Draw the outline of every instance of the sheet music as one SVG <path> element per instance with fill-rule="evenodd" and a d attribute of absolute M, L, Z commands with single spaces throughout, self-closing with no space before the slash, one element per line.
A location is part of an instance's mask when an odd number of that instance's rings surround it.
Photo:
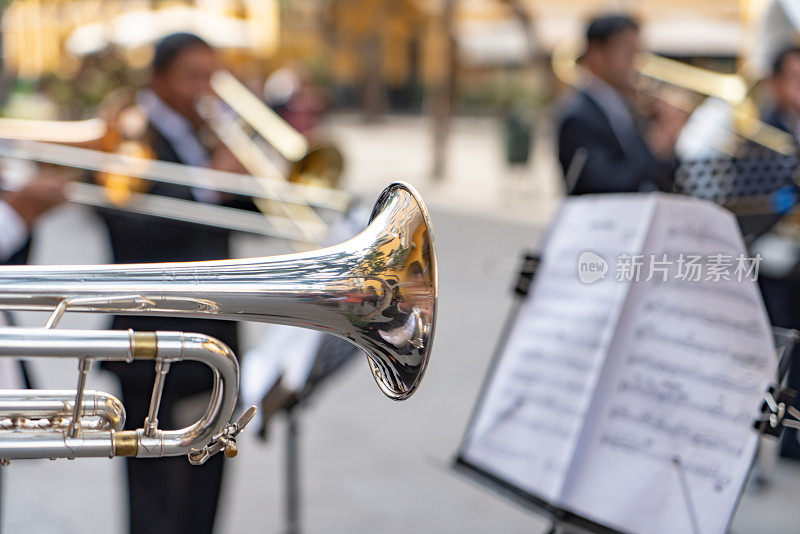
<path fill-rule="evenodd" d="M 676 261 L 666 273 L 646 282 L 633 283 L 613 338 L 561 497 L 564 506 L 603 523 L 626 531 L 656 533 L 694 532 L 691 513 L 696 515 L 699 533 L 724 533 L 755 452 L 757 434 L 751 428 L 763 395 L 774 376 L 776 362 L 771 332 L 755 282 L 718 279 L 701 272 L 701 281 L 680 280 Z M 658 202 L 643 255 L 678 259 L 681 252 L 711 258 L 717 255 L 735 258 L 746 255 L 734 216 L 718 208 L 689 199 L 663 196 Z M 685 476 L 693 512 L 688 509 L 680 476 Z"/>
<path fill-rule="evenodd" d="M 609 197 L 602 205 L 577 198 L 565 203 L 559 213 L 534 280 L 532 294 L 521 307 L 517 320 L 489 386 L 478 416 L 466 439 L 462 453 L 467 460 L 503 477 L 522 489 L 545 498 L 553 499 L 557 496 L 600 369 L 627 287 L 610 277 L 588 285 L 581 282 L 576 273 L 577 259 L 581 253 L 588 250 L 604 259 L 615 255 L 618 247 L 637 249 L 641 247 L 655 201 L 633 202 L 621 196 L 615 200 Z"/>
<path fill-rule="evenodd" d="M 725 531 L 753 456 L 758 435 L 750 428 L 776 367 L 771 332 L 755 281 L 709 275 L 712 257 L 747 255 L 735 220 L 730 213 L 710 203 L 684 197 L 652 194 L 573 198 L 565 202 L 549 235 L 530 295 L 522 305 L 461 449 L 461 458 L 527 492 L 597 522 L 628 532 L 665 533 L 683 532 L 720 533 Z M 589 250 L 609 263 L 608 271 L 595 283 L 580 282 L 575 261 Z M 614 262 L 625 254 L 645 257 L 639 281 L 627 280 L 615 271 Z M 679 279 L 678 256 L 700 256 L 705 267 L 699 279 Z M 647 282 L 652 257 L 663 261 L 664 266 L 655 269 Z"/>

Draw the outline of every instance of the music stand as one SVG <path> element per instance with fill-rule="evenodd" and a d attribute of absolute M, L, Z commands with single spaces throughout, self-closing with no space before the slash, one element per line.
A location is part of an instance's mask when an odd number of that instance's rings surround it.
<path fill-rule="evenodd" d="M 598 523 L 552 504 L 540 496 L 528 492 L 466 460 L 461 452 L 472 437 L 469 431 L 474 424 L 493 375 L 505 350 L 506 344 L 523 302 L 527 296 L 541 260 L 539 256 L 526 252 L 513 290 L 515 297 L 480 392 L 469 419 L 467 429 L 452 464 L 453 469 L 493 492 L 551 520 L 551 525 L 548 534 L 625 534 L 619 530 Z M 796 393 L 785 386 L 795 344 L 800 340 L 800 333 L 796 330 L 773 327 L 773 334 L 779 362 L 776 371 L 775 383 L 765 393 L 765 398 L 762 408 L 762 415 L 753 422 L 754 428 L 763 434 L 778 437 L 786 426 L 800 429 L 800 411 L 790 406 Z M 693 505 L 686 486 L 682 488 L 689 512 L 693 514 Z M 737 507 L 746 486 L 744 483 L 737 499 Z M 735 506 L 728 521 L 729 527 L 737 510 Z M 676 456 L 676 467 L 682 472 L 680 461 Z M 751 472 L 756 458 L 755 454 L 750 467 Z"/>
<path fill-rule="evenodd" d="M 266 439 L 268 419 L 276 413 L 283 412 L 286 420 L 284 482 L 285 486 L 284 505 L 285 534 L 298 534 L 302 533 L 301 522 L 300 447 L 301 434 L 300 415 L 301 409 L 308 405 L 322 385 L 328 383 L 329 379 L 347 366 L 359 351 L 354 345 L 349 342 L 332 335 L 323 335 L 317 346 L 314 361 L 302 386 L 295 388 L 286 387 L 281 376 L 263 398 L 261 403 L 263 422 L 261 433 L 262 438 Z M 330 232 L 328 239 L 332 244 L 351 238 L 367 224 L 372 208 L 358 204 L 351 207 L 347 217 L 337 223 Z"/>
<path fill-rule="evenodd" d="M 263 422 L 261 433 L 262 438 L 266 439 L 268 419 L 278 412 L 283 412 L 286 420 L 284 482 L 285 486 L 284 505 L 285 534 L 301 534 L 300 443 L 300 412 L 311 400 L 322 384 L 327 383 L 329 378 L 337 374 L 353 360 L 358 349 L 349 342 L 330 335 L 325 335 L 319 343 L 313 365 L 303 387 L 298 390 L 290 390 L 283 385 L 281 379 L 269 390 L 261 402 Z"/>
<path fill-rule="evenodd" d="M 779 359 L 776 375 L 776 382 L 767 390 L 761 409 L 763 415 L 754 421 L 754 428 L 760 432 L 777 438 L 781 436 L 783 429 L 787 427 L 800 428 L 800 411 L 792 406 L 798 392 L 787 386 L 788 374 L 794 354 L 794 347 L 800 339 L 800 332 L 792 329 L 773 327 L 776 349 Z"/>
<path fill-rule="evenodd" d="M 800 198 L 800 189 L 797 184 L 798 160 L 797 155 L 786 155 L 772 151 L 751 149 L 747 155 L 740 157 L 719 157 L 685 161 L 678 168 L 675 175 L 674 192 L 714 202 L 728 209 L 736 215 L 746 243 L 770 229 L 782 217 L 797 205 Z"/>

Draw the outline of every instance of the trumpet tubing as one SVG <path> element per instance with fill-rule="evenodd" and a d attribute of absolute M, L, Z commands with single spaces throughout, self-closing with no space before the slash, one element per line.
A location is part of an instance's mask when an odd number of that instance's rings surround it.
<path fill-rule="evenodd" d="M 232 352 L 220 342 L 209 336 L 176 332 L 91 331 L 2 328 L 0 332 L 0 357 L 44 358 L 75 358 L 85 361 L 107 360 L 114 361 L 152 360 L 162 364 L 182 360 L 192 360 L 204 363 L 214 370 L 214 382 L 211 399 L 202 417 L 191 426 L 177 430 L 148 430 L 122 431 L 126 415 L 120 402 L 112 396 L 95 392 L 70 392 L 41 390 L 25 391 L 7 390 L 0 393 L 0 419 L 12 421 L 10 425 L 0 425 L 0 456 L 3 460 L 45 458 L 109 457 L 120 456 L 151 457 L 184 455 L 201 449 L 228 424 L 234 410 L 238 388 L 238 363 Z M 75 403 L 80 403 L 80 416 L 99 416 L 109 421 L 110 428 L 90 426 L 72 435 L 63 419 L 74 412 Z"/>
<path fill-rule="evenodd" d="M 38 390 L 16 390 L 0 396 L 0 429 L 8 430 L 29 429 L 54 429 L 67 430 L 73 419 L 75 400 L 75 391 L 65 390 L 51 390 L 45 394 Z M 124 426 L 126 415 L 123 403 L 108 393 L 89 390 L 84 392 L 80 416 L 81 428 L 95 430 L 110 430 L 121 431 Z M 34 336 L 41 331 L 36 330 Z"/>
<path fill-rule="evenodd" d="M 436 297 L 436 265 L 430 221 L 421 200 L 409 186 L 397 182 L 385 190 L 375 206 L 370 224 L 361 234 L 342 244 L 311 252 L 263 258 L 163 264 L 80 266 L 29 266 L 0 268 L 0 309 L 51 310 L 65 301 L 70 311 L 210 318 L 263 322 L 309 328 L 338 335 L 362 348 L 368 354 L 377 383 L 386 394 L 395 399 L 407 398 L 416 388 L 426 365 L 432 331 Z M 105 296 L 119 297 L 105 302 Z"/>

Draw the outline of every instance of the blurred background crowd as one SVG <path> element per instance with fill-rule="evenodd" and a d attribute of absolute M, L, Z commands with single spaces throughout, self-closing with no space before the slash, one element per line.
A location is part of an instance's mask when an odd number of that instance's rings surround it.
<path fill-rule="evenodd" d="M 336 177 L 306 183 L 336 187 L 369 205 L 390 180 L 407 180 L 419 189 L 431 210 L 439 255 L 441 288 L 437 344 L 425 386 L 404 405 L 377 404 L 363 364 L 350 366 L 302 411 L 302 516 L 307 532 L 546 532 L 547 522 L 458 477 L 448 469 L 502 331 L 520 253 L 536 248 L 565 194 L 669 190 L 679 160 L 741 154 L 740 145 L 757 146 L 778 154 L 793 153 L 800 130 L 800 2 L 771 0 L 325 0 L 0 0 L 0 117 L 68 122 L 111 118 L 120 101 L 147 86 L 149 119 L 168 148 L 152 142 L 156 158 L 236 172 L 250 171 L 243 162 L 212 151 L 195 162 L 181 153 L 180 133 L 171 132 L 159 107 L 164 104 L 196 126 L 195 93 L 179 96 L 194 76 L 207 77 L 203 53 L 187 61 L 186 50 L 214 51 L 213 65 L 223 67 L 313 146 L 335 146 Z M 140 518 L 133 532 L 154 532 L 165 503 L 129 500 L 126 476 L 134 494 L 137 476 L 158 487 L 158 473 L 138 471 L 120 461 L 86 460 L 75 462 L 17 462 L 3 473 L 1 525 L 6 532 L 123 532 Z M 293 250 L 286 240 L 198 233 L 165 234 L 161 228 L 70 205 L 47 211 L 62 200 L 39 182 L 39 197 L 24 222 L 38 220 L 28 262 L 50 264 L 185 260 L 256 256 Z M 206 516 L 191 532 L 278 532 L 284 530 L 284 425 L 275 424 L 265 445 L 252 433 L 241 436 L 239 457 L 226 469 L 218 514 L 214 514 L 221 470 L 211 479 L 186 483 L 199 499 L 175 505 Z M 796 532 L 799 518 L 792 500 L 800 486 L 797 443 L 793 436 L 779 461 L 775 442 L 770 443 L 734 521 L 731 532 Z M 798 328 L 796 266 L 800 260 L 794 227 L 764 244 L 792 265 L 767 271 L 764 290 L 774 323 Z M 30 371 L 39 386 L 72 389 L 73 365 L 35 363 Z M 117 370 L 121 383 L 105 372 L 92 372 L 91 387 L 134 397 L 132 379 Z M 221 329 L 241 355 L 257 345 L 264 328 L 247 324 L 237 333 Z M 67 327 L 108 327 L 102 316 L 67 317 Z M 42 314 L 19 314 L 20 325 L 41 325 Z M 220 204 L 193 190 L 185 198 Z M 179 82 L 170 77 L 188 64 Z"/>

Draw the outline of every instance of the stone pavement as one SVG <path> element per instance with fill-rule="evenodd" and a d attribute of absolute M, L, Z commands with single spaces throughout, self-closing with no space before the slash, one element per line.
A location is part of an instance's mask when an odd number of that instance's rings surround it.
<path fill-rule="evenodd" d="M 490 119 L 460 119 L 455 121 L 448 177 L 442 184 L 429 179 L 429 122 L 413 117 L 392 117 L 368 127 L 351 115 L 331 118 L 331 128 L 345 147 L 350 171 L 344 185 L 371 202 L 388 180 L 402 178 L 418 186 L 431 209 L 440 266 L 440 305 L 433 359 L 421 390 L 406 403 L 393 403 L 380 395 L 364 361 L 357 361 L 320 392 L 302 415 L 302 476 L 305 532 L 341 534 L 536 533 L 547 531 L 544 520 L 496 496 L 449 470 L 449 464 L 460 440 L 511 301 L 509 290 L 519 251 L 535 247 L 558 202 L 558 179 L 547 142 L 538 143 L 536 157 L 529 168 L 508 173 L 502 163 L 497 122 Z M 123 533 L 126 511 L 122 483 L 124 461 L 94 460 L 16 462 L 3 470 L 3 533 Z M 264 445 L 249 431 L 241 437 L 239 457 L 229 462 L 217 532 L 243 534 L 282 532 L 282 467 L 284 423 L 273 421 L 271 440 Z M 781 462 L 769 488 L 748 488 L 733 526 L 732 533 L 795 533 L 800 525 L 800 511 L 795 502 L 800 489 L 800 466 Z M 96 220 L 86 210 L 67 206 L 45 220 L 34 254 L 38 263 L 102 262 L 109 252 Z M 50 388 L 74 388 L 75 363 L 34 363 L 40 385 Z M 284 245 L 247 238 L 237 240 L 237 255 L 251 256 L 284 251 Z M 74 315 L 66 317 L 64 327 L 98 328 L 103 324 L 103 317 Z M 114 391 L 114 386 L 105 374 L 93 372 L 88 387 Z M 254 341 L 261 326 L 245 325 L 245 347 Z M 42 324 L 42 314 L 25 314 L 25 324 Z"/>

